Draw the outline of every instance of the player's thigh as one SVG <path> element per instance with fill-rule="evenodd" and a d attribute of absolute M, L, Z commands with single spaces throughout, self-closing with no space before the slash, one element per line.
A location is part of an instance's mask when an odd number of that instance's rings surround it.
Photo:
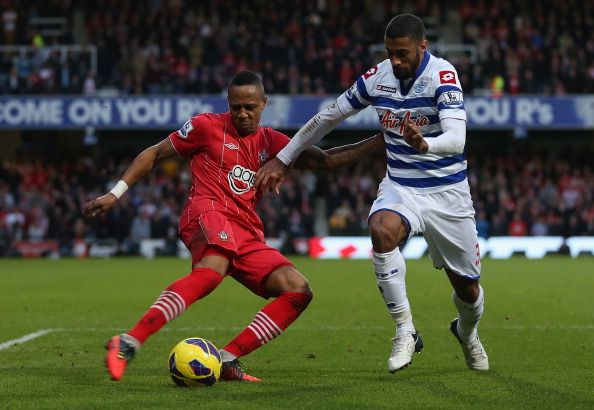
<path fill-rule="evenodd" d="M 368 222 L 369 226 L 370 234 L 374 251 L 379 252 L 388 252 L 400 244 L 405 242 L 411 229 L 407 220 L 400 213 L 390 210 L 379 210 L 371 215 Z"/>
<path fill-rule="evenodd" d="M 369 219 L 370 231 L 372 235 L 372 240 L 377 241 L 379 237 L 386 236 L 390 237 L 390 232 L 401 229 L 402 224 L 407 234 L 402 239 L 399 234 L 397 242 L 402 242 L 406 240 L 409 235 L 413 235 L 423 231 L 424 227 L 420 212 L 412 195 L 408 192 L 397 186 L 386 177 L 380 184 L 377 197 L 370 210 Z M 400 243 L 392 243 L 393 247 Z"/>
<path fill-rule="evenodd" d="M 238 249 L 235 229 L 224 215 L 217 211 L 207 211 L 184 217 L 180 220 L 180 237 L 182 241 L 191 253 L 193 266 L 196 266 L 205 256 L 216 255 L 230 259 L 237 255 Z"/>
<path fill-rule="evenodd" d="M 445 268 L 457 275 L 472 279 L 479 279 L 481 270 L 481 264 L 477 233 L 472 202 L 464 201 L 454 204 L 453 200 L 457 196 L 452 196 L 448 202 L 441 200 L 432 207 L 427 207 L 425 218 L 425 228 L 424 237 L 427 242 L 430 255 L 436 268 Z M 450 202 L 450 206 L 443 205 Z"/>
<path fill-rule="evenodd" d="M 267 285 L 267 281 L 270 275 L 280 270 L 282 277 L 288 276 L 293 279 L 293 282 L 297 283 L 298 279 L 296 275 L 297 271 L 292 263 L 276 249 L 270 247 L 263 243 L 256 241 L 242 244 L 242 253 L 234 259 L 234 267 L 231 276 L 254 293 L 265 298 L 276 296 L 275 292 L 270 292 Z M 274 281 L 272 286 L 282 285 L 280 282 L 276 285 Z M 285 273 L 287 272 L 296 272 L 294 273 Z"/>

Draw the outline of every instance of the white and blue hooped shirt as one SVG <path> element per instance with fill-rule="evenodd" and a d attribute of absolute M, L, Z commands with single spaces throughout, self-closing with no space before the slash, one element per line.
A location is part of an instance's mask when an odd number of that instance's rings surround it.
<path fill-rule="evenodd" d="M 413 78 L 405 83 L 394 76 L 390 60 L 386 59 L 358 78 L 354 85 L 337 99 L 337 105 L 343 114 L 361 110 L 371 105 L 376 109 L 385 137 L 387 156 L 387 172 L 386 177 L 395 183 L 417 193 L 439 192 L 451 188 L 453 184 L 467 184 L 467 162 L 464 154 L 451 155 L 423 154 L 417 151 L 406 143 L 403 137 L 404 127 L 409 118 L 420 128 L 424 138 L 434 138 L 442 133 L 440 119 L 453 118 L 466 121 L 462 90 L 456 70 L 449 62 L 425 52 L 422 61 Z"/>

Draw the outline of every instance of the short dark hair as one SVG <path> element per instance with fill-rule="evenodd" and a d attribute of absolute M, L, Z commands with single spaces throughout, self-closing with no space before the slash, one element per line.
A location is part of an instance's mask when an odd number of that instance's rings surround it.
<path fill-rule="evenodd" d="M 261 98 L 264 99 L 266 98 L 262 79 L 257 74 L 253 72 L 248 70 L 244 70 L 236 74 L 231 80 L 228 86 L 228 90 L 234 86 L 242 86 L 251 85 L 256 87 L 261 93 Z"/>
<path fill-rule="evenodd" d="M 244 70 L 236 74 L 231 80 L 228 87 L 235 86 L 252 85 L 259 86 L 257 85 L 263 86 L 262 80 L 257 74 L 253 72 L 248 70 Z"/>
<path fill-rule="evenodd" d="M 420 41 L 425 39 L 425 27 L 423 21 L 415 15 L 406 13 L 398 15 L 392 18 L 386 26 L 385 35 L 386 38 L 394 38 L 408 37 L 413 40 Z"/>

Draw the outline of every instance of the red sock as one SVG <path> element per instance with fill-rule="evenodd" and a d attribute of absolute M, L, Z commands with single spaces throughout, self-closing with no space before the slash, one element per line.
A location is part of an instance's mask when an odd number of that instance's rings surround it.
<path fill-rule="evenodd" d="M 238 357 L 244 356 L 278 336 L 296 319 L 309 304 L 313 296 L 311 293 L 288 292 L 282 292 L 280 296 L 271 302 L 258 312 L 250 325 L 224 347 L 224 350 Z"/>
<path fill-rule="evenodd" d="M 181 315 L 187 307 L 197 300 L 207 295 L 211 292 L 219 285 L 223 278 L 220 274 L 209 268 L 195 268 L 190 274 L 176 281 L 161 293 L 159 297 L 139 321 L 127 334 L 137 339 L 141 344 L 145 342 L 148 337 L 156 332 L 168 322 Z"/>

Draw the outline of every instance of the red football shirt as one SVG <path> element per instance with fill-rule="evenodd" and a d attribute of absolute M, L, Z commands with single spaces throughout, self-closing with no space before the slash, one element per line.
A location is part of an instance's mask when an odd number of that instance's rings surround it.
<path fill-rule="evenodd" d="M 284 134 L 267 127 L 259 127 L 253 134 L 241 137 L 237 132 L 232 122 L 229 112 L 221 114 L 201 114 L 193 117 L 183 125 L 181 129 L 168 135 L 178 155 L 191 159 L 192 185 L 189 193 L 193 208 L 197 207 L 200 211 L 217 210 L 222 212 L 230 218 L 241 223 L 246 223 L 262 232 L 263 225 L 256 212 L 256 207 L 259 197 L 253 187 L 256 172 L 264 162 L 273 157 L 289 142 L 289 138 Z"/>

